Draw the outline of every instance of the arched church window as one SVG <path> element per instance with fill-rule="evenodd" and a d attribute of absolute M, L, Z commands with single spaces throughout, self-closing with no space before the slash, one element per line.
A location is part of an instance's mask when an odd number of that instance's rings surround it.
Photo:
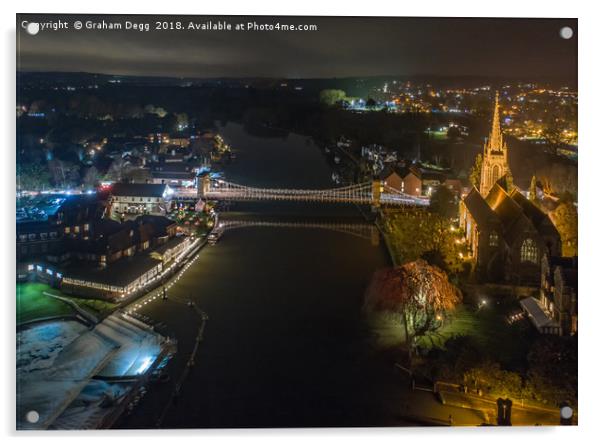
<path fill-rule="evenodd" d="M 489 246 L 492 247 L 497 247 L 499 243 L 498 233 L 496 231 L 492 231 L 489 236 Z"/>
<path fill-rule="evenodd" d="M 493 176 L 492 181 L 493 182 L 497 181 L 500 177 L 500 169 L 498 165 L 494 165 L 496 166 L 493 166 L 492 175 Z"/>
<path fill-rule="evenodd" d="M 538 256 L 538 249 L 536 244 L 534 240 L 528 238 L 522 243 L 521 250 L 521 262 L 529 262 L 537 264 Z"/>

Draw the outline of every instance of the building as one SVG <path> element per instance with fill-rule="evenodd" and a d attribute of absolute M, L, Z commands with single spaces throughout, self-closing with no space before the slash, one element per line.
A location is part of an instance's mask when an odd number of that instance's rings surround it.
<path fill-rule="evenodd" d="M 86 240 L 64 240 L 61 261 L 52 264 L 53 256 L 48 257 L 50 264 L 39 262 L 31 265 L 37 280 L 41 279 L 59 287 L 63 292 L 77 295 L 110 299 L 118 299 L 143 289 L 161 278 L 179 256 L 185 254 L 194 242 L 188 236 L 176 236 L 177 224 L 166 217 L 153 215 L 140 215 L 136 219 L 120 223 L 113 220 L 103 219 L 92 224 L 89 236 Z"/>
<path fill-rule="evenodd" d="M 58 204 L 52 206 L 53 210 L 45 219 L 21 221 L 17 225 L 17 279 L 45 282 L 66 292 L 77 295 L 117 300 L 148 288 L 173 270 L 180 257 L 187 255 L 190 248 L 198 244 L 198 240 L 187 236 L 177 236 L 177 223 L 164 216 L 149 214 L 139 215 L 134 219 L 121 222 L 105 217 L 106 203 L 97 195 L 70 196 Z M 165 186 L 146 184 L 135 184 L 135 186 L 145 185 L 163 190 Z M 126 198 L 138 191 L 128 187 Z"/>
<path fill-rule="evenodd" d="M 397 190 L 401 191 L 403 187 L 403 182 L 402 173 L 396 169 L 390 167 L 386 167 L 379 176 L 383 184 Z"/>
<path fill-rule="evenodd" d="M 170 190 L 166 184 L 117 183 L 112 185 L 110 204 L 110 217 L 117 216 L 148 214 L 155 215 L 163 215 L 168 211 L 170 204 Z"/>
<path fill-rule="evenodd" d="M 152 182 L 155 184 L 166 184 L 172 187 L 196 187 L 197 181 L 196 182 L 198 167 L 190 165 L 186 163 L 173 163 L 159 162 L 151 165 L 150 170 L 152 178 Z"/>
<path fill-rule="evenodd" d="M 74 239 L 86 240 L 88 238 L 92 222 L 103 217 L 105 210 L 105 203 L 96 196 L 84 195 L 80 196 L 72 196 L 62 199 L 60 204 L 51 208 L 47 206 L 44 219 L 19 221 L 17 225 L 16 253 L 17 257 L 17 279 L 27 279 L 30 274 L 35 271 L 34 265 L 51 258 L 56 259 L 62 258 L 64 245 L 67 240 Z"/>
<path fill-rule="evenodd" d="M 134 257 L 120 260 L 117 264 L 106 268 L 97 268 L 81 265 L 70 268 L 63 272 L 64 276 L 60 285 L 62 291 L 68 294 L 83 296 L 116 300 L 144 288 L 154 281 L 158 279 L 163 271 L 163 265 L 161 261 L 145 255 L 139 255 Z"/>
<path fill-rule="evenodd" d="M 481 190 L 473 188 L 461 202 L 459 220 L 474 263 L 477 276 L 483 281 L 498 282 L 526 285 L 538 285 L 540 278 L 540 264 L 544 255 L 559 256 L 561 247 L 559 233 L 546 213 L 522 195 L 520 191 L 509 183 L 508 176 L 510 172 L 507 162 L 507 147 L 503 142 L 498 120 L 498 105 L 496 96 L 496 102 L 491 136 L 485 150 L 481 174 Z M 495 177 L 494 183 L 489 182 Z"/>
<path fill-rule="evenodd" d="M 569 335 L 577 333 L 577 296 L 578 286 L 577 257 L 555 257 L 544 255 L 541 265 L 540 305 L 557 327 L 559 335 Z"/>
<path fill-rule="evenodd" d="M 425 167 L 418 164 L 407 167 L 398 168 L 386 167 L 380 175 L 382 183 L 403 193 L 414 196 L 430 196 L 440 185 L 445 184 L 448 179 L 448 172 Z"/>
<path fill-rule="evenodd" d="M 491 133 L 484 146 L 483 161 L 481 174 L 479 191 L 484 198 L 487 195 L 497 181 L 504 176 L 510 178 L 510 170 L 508 160 L 508 149 L 506 144 L 503 140 L 500 123 L 499 108 L 499 96 L 497 92 L 496 94 Z"/>
<path fill-rule="evenodd" d="M 162 244 L 155 248 L 150 254 L 153 258 L 160 260 L 164 265 L 169 263 L 189 248 L 191 243 L 191 238 L 188 236 L 177 236 Z"/>

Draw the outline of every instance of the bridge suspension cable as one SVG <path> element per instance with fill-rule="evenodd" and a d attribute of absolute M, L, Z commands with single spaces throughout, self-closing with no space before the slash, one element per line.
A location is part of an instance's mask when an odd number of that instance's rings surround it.
<path fill-rule="evenodd" d="M 378 182 L 367 182 L 329 189 L 300 189 L 278 188 L 263 188 L 246 186 L 222 180 L 211 180 L 207 178 L 203 183 L 201 196 L 206 199 L 215 200 L 250 201 L 260 201 L 264 200 L 283 201 L 332 202 L 378 205 L 382 203 L 390 205 L 428 205 L 428 200 L 405 194 L 386 185 L 382 185 Z"/>

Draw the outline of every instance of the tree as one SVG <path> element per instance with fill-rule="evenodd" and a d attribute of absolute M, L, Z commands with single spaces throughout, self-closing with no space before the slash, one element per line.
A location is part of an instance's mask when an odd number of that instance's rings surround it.
<path fill-rule="evenodd" d="M 385 211 L 384 227 L 394 256 L 394 261 L 398 264 L 419 259 L 425 259 L 450 273 L 456 274 L 462 272 L 464 263 L 462 257 L 464 245 L 458 242 L 458 234 L 451 230 L 449 219 L 438 214 L 418 209 L 405 209 L 403 210 L 391 210 Z"/>
<path fill-rule="evenodd" d="M 450 126 L 448 129 L 447 133 L 447 137 L 451 139 L 457 139 L 461 137 L 461 133 L 459 128 L 456 126 Z"/>
<path fill-rule="evenodd" d="M 119 182 L 123 179 L 125 175 L 130 168 L 128 163 L 120 157 L 118 157 L 113 161 L 109 167 L 105 177 L 107 181 Z"/>
<path fill-rule="evenodd" d="M 346 99 L 346 95 L 345 91 L 338 89 L 325 89 L 320 92 L 319 97 L 320 103 L 324 104 L 328 106 L 332 106 L 338 104 Z"/>
<path fill-rule="evenodd" d="M 164 118 L 167 114 L 166 110 L 160 107 L 155 107 L 154 105 L 150 104 L 145 106 L 144 111 L 144 112 L 149 114 L 153 114 L 161 118 Z"/>
<path fill-rule="evenodd" d="M 469 178 L 470 182 L 478 189 L 480 186 L 482 166 L 483 161 L 483 157 L 480 152 L 475 158 L 475 162 L 473 166 L 470 171 Z"/>
<path fill-rule="evenodd" d="M 564 142 L 563 133 L 563 129 L 560 124 L 560 119 L 556 115 L 552 115 L 548 120 L 544 129 L 543 134 L 544 138 L 546 141 L 550 151 L 554 154 L 558 154 L 558 150 L 562 147 Z"/>
<path fill-rule="evenodd" d="M 412 354 L 419 339 L 434 334 L 442 325 L 446 315 L 460 303 L 462 298 L 459 290 L 449 281 L 446 273 L 438 267 L 430 265 L 425 260 L 416 260 L 397 267 L 384 269 L 376 272 L 366 295 L 366 308 L 380 311 L 387 311 L 397 314 L 399 322 L 404 328 L 408 357 L 411 364 Z"/>
<path fill-rule="evenodd" d="M 79 168 L 72 162 L 55 159 L 48 162 L 48 165 L 53 182 L 55 186 L 66 189 L 78 185 L 80 180 L 79 173 Z"/>
<path fill-rule="evenodd" d="M 39 191 L 44 190 L 50 187 L 50 173 L 46 167 L 37 163 L 17 163 L 17 191 L 21 191 L 25 190 L 30 191 Z"/>
<path fill-rule="evenodd" d="M 532 177 L 529 190 L 529 200 L 535 203 L 537 202 L 537 180 L 535 176 L 532 176 Z"/>
<path fill-rule="evenodd" d="M 577 209 L 573 201 L 568 193 L 568 197 L 559 200 L 561 201 L 554 211 L 550 212 L 549 215 L 560 235 L 562 243 L 562 252 L 563 256 L 578 256 L 578 214 Z"/>
<path fill-rule="evenodd" d="M 560 403 L 566 400 L 575 403 L 577 399 L 577 337 L 561 337 L 548 335 L 540 337 L 533 345 L 527 356 L 529 367 L 528 373 L 529 383 L 534 396 L 543 401 Z"/>
<path fill-rule="evenodd" d="M 465 372 L 464 377 L 465 381 L 476 389 L 482 389 L 494 396 L 522 398 L 524 396 L 523 389 L 523 382 L 522 378 L 518 373 L 506 370 L 501 368 L 499 363 L 489 360 L 487 360 L 477 366 L 470 369 Z"/>
<path fill-rule="evenodd" d="M 85 187 L 89 189 L 93 188 L 97 186 L 100 180 L 100 175 L 96 167 L 93 166 L 86 170 L 86 171 L 83 178 L 83 183 Z"/>
<path fill-rule="evenodd" d="M 429 208 L 431 212 L 435 213 L 447 218 L 452 218 L 457 216 L 458 208 L 456 200 L 456 196 L 449 188 L 444 185 L 439 185 L 431 196 Z"/>
<path fill-rule="evenodd" d="M 176 118 L 176 121 L 177 131 L 180 131 L 188 127 L 189 123 L 189 118 L 187 114 L 188 113 L 177 113 L 175 114 Z"/>

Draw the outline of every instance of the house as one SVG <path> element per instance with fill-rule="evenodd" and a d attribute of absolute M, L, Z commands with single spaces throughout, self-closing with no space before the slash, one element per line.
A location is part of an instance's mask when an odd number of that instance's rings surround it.
<path fill-rule="evenodd" d="M 62 259 L 64 243 L 66 239 L 87 239 L 92 221 L 103 216 L 105 203 L 96 196 L 82 195 L 84 196 L 69 196 L 53 211 L 47 214 L 45 219 L 37 220 L 21 221 L 17 223 L 17 237 L 16 241 L 17 269 L 19 279 L 26 279 L 29 273 L 35 271 L 33 265 L 49 258 Z"/>
<path fill-rule="evenodd" d="M 28 275 L 34 272 L 36 261 L 46 257 L 46 255 L 56 253 L 60 248 L 60 243 L 62 235 L 61 227 L 52 222 L 47 220 L 41 221 L 30 221 L 17 224 L 17 240 L 16 244 L 17 264 L 17 279 L 22 280 L 27 279 Z"/>
<path fill-rule="evenodd" d="M 157 163 L 153 163 L 150 167 L 150 169 L 153 184 L 166 184 L 172 187 L 195 187 L 197 183 L 196 179 L 198 167 L 185 163 L 170 163 L 161 162 Z"/>
<path fill-rule="evenodd" d="M 54 278 L 53 285 L 60 287 L 63 292 L 94 297 L 117 299 L 142 289 L 158 278 L 178 256 L 186 252 L 192 244 L 192 240 L 185 236 L 176 237 L 177 223 L 165 217 L 154 215 L 140 215 L 136 219 L 121 223 L 108 219 L 97 221 L 92 224 L 88 238 L 84 240 L 65 238 L 62 248 L 61 262 L 52 263 L 53 257 L 48 256 L 49 266 L 42 262 L 32 264 L 36 273 L 47 281 Z"/>
<path fill-rule="evenodd" d="M 171 203 L 169 189 L 166 184 L 119 183 L 112 185 L 110 204 L 110 213 L 111 217 L 117 215 L 121 216 L 146 214 L 163 215 L 167 212 Z"/>
<path fill-rule="evenodd" d="M 416 164 L 409 167 L 403 167 L 398 169 L 389 167 L 384 169 L 380 176 L 383 183 L 403 193 L 414 196 L 430 196 L 438 186 L 444 183 L 447 179 L 447 173 L 443 171 L 429 168 Z"/>
<path fill-rule="evenodd" d="M 403 180 L 401 171 L 392 167 L 386 167 L 380 174 L 379 176 L 382 182 L 382 184 L 390 187 L 397 190 L 401 191 L 403 187 Z"/>
<path fill-rule="evenodd" d="M 577 257 L 556 257 L 544 255 L 541 266 L 540 304 L 558 328 L 558 335 L 571 335 L 577 333 L 577 294 L 578 288 Z"/>
<path fill-rule="evenodd" d="M 163 262 L 163 264 L 167 264 L 173 260 L 179 255 L 188 249 L 191 243 L 191 238 L 187 236 L 178 236 L 171 239 L 159 246 L 154 249 L 150 254 L 150 256 Z"/>

